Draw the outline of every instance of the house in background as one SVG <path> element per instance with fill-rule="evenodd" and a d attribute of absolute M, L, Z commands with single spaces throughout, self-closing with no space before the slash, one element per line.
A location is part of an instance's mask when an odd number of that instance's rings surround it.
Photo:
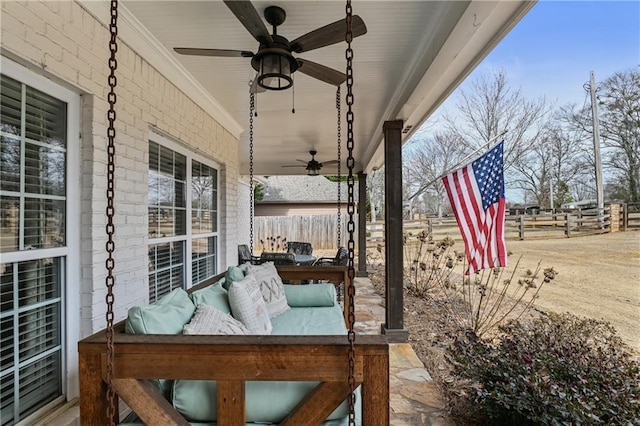
<path fill-rule="evenodd" d="M 340 188 L 340 205 L 341 211 L 346 213 L 347 205 L 347 185 L 345 181 L 339 185 L 323 176 L 270 176 L 263 179 L 264 185 L 263 189 L 264 197 L 255 203 L 255 216 L 283 216 L 306 215 L 337 215 L 338 185 Z M 354 196 L 357 202 L 357 192 Z"/>

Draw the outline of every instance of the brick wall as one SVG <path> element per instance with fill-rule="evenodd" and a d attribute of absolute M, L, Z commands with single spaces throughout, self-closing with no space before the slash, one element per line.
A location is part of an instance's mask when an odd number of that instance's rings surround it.
<path fill-rule="evenodd" d="M 147 257 L 147 210 L 148 140 L 150 128 L 192 148 L 221 165 L 220 257 L 222 266 L 235 262 L 237 239 L 237 212 L 238 158 L 237 139 L 125 43 L 119 41 L 118 64 L 116 164 L 116 255 L 116 319 L 124 318 L 129 307 L 146 302 L 148 298 Z M 1 5 L 1 39 L 3 55 L 43 75 L 81 95 L 81 144 L 80 149 L 81 197 L 81 283 L 67 283 L 72 290 L 75 285 L 81 293 L 81 337 L 104 327 L 105 307 L 105 246 L 106 138 L 108 30 L 78 3 L 71 1 L 3 1 Z"/>

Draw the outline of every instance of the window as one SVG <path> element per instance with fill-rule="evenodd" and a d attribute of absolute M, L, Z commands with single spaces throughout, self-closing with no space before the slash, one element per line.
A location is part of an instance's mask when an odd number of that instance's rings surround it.
<path fill-rule="evenodd" d="M 162 145 L 151 140 L 149 144 L 148 213 L 149 217 L 149 298 L 151 303 L 163 295 L 176 288 L 191 286 L 215 275 L 217 271 L 217 213 L 218 197 L 217 182 L 218 178 L 216 169 L 195 158 L 193 153 L 171 149 L 166 146 L 172 143 L 160 137 L 155 137 L 166 142 Z"/>
<path fill-rule="evenodd" d="M 65 306 L 65 282 L 68 276 L 69 237 L 66 224 L 68 219 L 68 113 L 77 107 L 2 73 L 0 77 L 0 252 L 2 259 L 0 267 L 0 416 L 3 425 L 11 425 L 23 420 L 51 402 L 61 399 L 67 386 L 63 380 L 65 363 L 69 361 L 65 348 Z M 15 72 L 16 66 L 2 60 L 3 71 L 23 77 L 24 71 Z M 50 91 L 71 96 L 66 90 L 52 87 Z"/>

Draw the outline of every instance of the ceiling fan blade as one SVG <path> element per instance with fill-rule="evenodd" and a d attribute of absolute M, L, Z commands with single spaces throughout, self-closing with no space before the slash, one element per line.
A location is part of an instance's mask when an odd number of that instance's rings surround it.
<path fill-rule="evenodd" d="M 346 18 L 317 29 L 299 37 L 291 42 L 292 50 L 298 53 L 304 52 L 345 41 L 346 25 Z M 353 38 L 366 34 L 367 30 L 365 23 L 358 15 L 354 15 L 352 21 Z"/>
<path fill-rule="evenodd" d="M 297 58 L 297 61 L 299 65 L 298 71 L 332 85 L 339 86 L 346 80 L 346 76 L 344 73 L 314 62 Z"/>
<path fill-rule="evenodd" d="M 259 14 L 253 5 L 250 1 L 241 1 L 223 0 L 226 5 L 243 25 L 258 42 L 262 43 L 266 41 L 270 43 L 274 41 L 273 40 Z"/>
<path fill-rule="evenodd" d="M 219 49 L 197 48 L 187 48 L 177 47 L 173 49 L 177 53 L 185 55 L 207 56 L 220 57 L 253 57 L 254 55 L 251 51 L 233 50 Z"/>
<path fill-rule="evenodd" d="M 300 165 L 283 165 L 280 167 L 286 167 L 284 168 L 293 167 L 306 167 L 306 164 L 302 165 L 302 164 Z"/>
<path fill-rule="evenodd" d="M 328 166 L 336 165 L 341 162 L 338 160 L 329 160 L 331 161 L 327 161 L 320 163 L 324 166 L 330 165 Z"/>

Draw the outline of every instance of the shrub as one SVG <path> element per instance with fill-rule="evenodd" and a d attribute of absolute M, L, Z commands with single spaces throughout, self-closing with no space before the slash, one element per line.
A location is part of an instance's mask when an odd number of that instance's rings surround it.
<path fill-rule="evenodd" d="M 434 241 L 432 236 L 426 229 L 415 235 L 408 233 L 403 233 L 403 255 L 405 264 L 403 269 L 404 283 L 408 290 L 418 297 L 426 297 L 430 291 L 440 285 L 448 285 L 451 281 L 451 276 L 456 266 L 463 261 L 464 254 L 453 251 L 454 240 L 448 236 L 443 238 L 439 241 Z"/>
<path fill-rule="evenodd" d="M 494 331 L 496 327 L 508 320 L 517 320 L 532 307 L 543 284 L 548 283 L 556 277 L 557 273 L 553 267 L 542 270 L 540 263 L 534 271 L 528 270 L 523 274 L 522 278 L 517 278 L 516 274 L 519 270 L 520 260 L 509 274 L 504 268 L 487 269 L 461 279 L 459 283 L 453 280 L 442 280 L 438 281 L 448 302 L 447 306 L 450 310 L 451 316 L 460 329 L 470 329 L 478 337 L 483 337 Z M 463 304 L 455 303 L 455 298 L 462 299 Z"/>
<path fill-rule="evenodd" d="M 500 327 L 501 337 L 495 342 L 478 339 L 470 332 L 465 339 L 459 339 L 453 347 L 452 356 L 458 374 L 475 382 L 476 402 L 493 424 L 593 425 L 602 424 L 640 425 L 640 368 L 610 324 L 590 319 L 582 319 L 570 314 L 552 314 L 527 323 L 512 321 Z"/>

